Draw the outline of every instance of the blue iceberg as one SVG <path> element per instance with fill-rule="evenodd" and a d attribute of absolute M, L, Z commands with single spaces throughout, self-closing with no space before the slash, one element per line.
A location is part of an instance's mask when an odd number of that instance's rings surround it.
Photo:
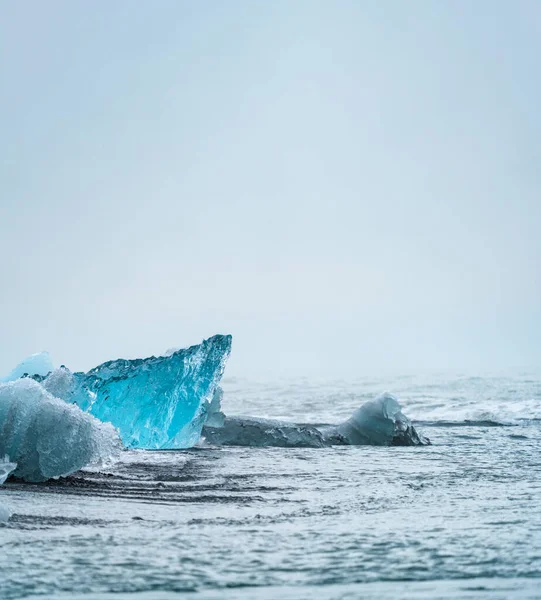
<path fill-rule="evenodd" d="M 84 412 L 76 406 L 68 404 L 50 394 L 45 387 L 33 379 L 27 377 L 10 383 L 0 383 L 0 456 L 8 455 L 17 465 L 12 474 L 27 481 L 37 482 L 70 474 L 90 464 L 98 464 L 106 462 L 115 456 L 122 447 L 116 431 L 110 424 L 104 423 Z M 2 477 L 7 476 L 6 469 L 1 469 Z"/>
<path fill-rule="evenodd" d="M 171 355 L 132 360 L 118 359 L 101 364 L 86 373 L 71 373 L 66 369 L 60 369 L 50 374 L 44 381 L 44 385 L 52 394 L 78 406 L 104 422 L 110 422 L 119 430 L 121 438 L 126 447 L 149 449 L 167 449 L 192 447 L 198 442 L 203 425 L 214 406 L 213 399 L 218 393 L 218 386 L 230 353 L 232 339 L 230 335 L 217 335 L 189 348 L 175 351 Z"/>
<path fill-rule="evenodd" d="M 17 388 L 5 388 L 0 397 L 0 435 L 9 415 L 6 408 L 8 393 L 29 397 L 39 395 L 35 383 L 48 397 L 48 401 L 62 399 L 65 406 L 74 405 L 105 423 L 111 423 L 118 431 L 125 446 L 130 448 L 159 449 L 188 448 L 199 442 L 203 425 L 210 416 L 219 411 L 221 392 L 219 385 L 231 348 L 231 335 L 217 335 L 189 348 L 172 351 L 163 356 L 132 360 L 120 359 L 106 362 L 85 373 L 71 373 L 65 366 L 55 370 L 47 353 L 36 354 L 23 361 L 3 380 L 12 382 Z M 9 450 L 7 441 L 0 439 L 0 452 Z M 12 433 L 13 440 L 18 440 L 19 433 Z M 39 477 L 38 473 L 29 477 Z"/>

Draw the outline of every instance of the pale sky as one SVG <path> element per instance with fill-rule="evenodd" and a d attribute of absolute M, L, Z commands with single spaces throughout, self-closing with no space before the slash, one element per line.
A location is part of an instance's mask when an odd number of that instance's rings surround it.
<path fill-rule="evenodd" d="M 142 357 L 194 343 L 217 332 L 234 335 L 229 375 L 369 375 L 372 370 L 408 371 L 437 368 L 496 368 L 539 365 L 541 356 L 541 1 L 274 0 L 270 1 L 0 0 L 0 309 L 0 373 L 6 373 L 24 356 L 44 349 L 74 370 L 85 370 L 108 359 Z"/>

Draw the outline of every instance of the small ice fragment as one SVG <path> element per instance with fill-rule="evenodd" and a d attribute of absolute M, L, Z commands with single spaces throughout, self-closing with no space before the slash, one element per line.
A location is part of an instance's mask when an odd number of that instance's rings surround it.
<path fill-rule="evenodd" d="M 7 478 L 11 472 L 15 469 L 17 465 L 15 463 L 11 463 L 8 456 L 1 458 L 0 456 L 0 484 L 4 483 Z M 5 522 L 9 520 L 11 514 L 8 508 L 0 504 L 0 522 Z"/>
<path fill-rule="evenodd" d="M 0 382 L 5 382 L 14 381 L 26 375 L 31 376 L 38 375 L 45 378 L 54 368 L 52 361 L 48 352 L 41 352 L 32 355 L 26 358 L 20 363 L 4 378 L 0 378 Z"/>
<path fill-rule="evenodd" d="M 16 469 L 17 464 L 10 462 L 9 456 L 5 456 L 2 458 L 0 458 L 0 484 L 4 483 L 11 472 Z"/>

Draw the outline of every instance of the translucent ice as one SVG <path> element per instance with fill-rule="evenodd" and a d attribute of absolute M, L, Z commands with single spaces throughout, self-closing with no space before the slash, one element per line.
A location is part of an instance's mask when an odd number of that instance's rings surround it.
<path fill-rule="evenodd" d="M 42 377 L 45 376 L 54 369 L 50 356 L 47 352 L 41 352 L 30 356 L 25 359 L 13 369 L 7 377 L 0 378 L 0 382 L 5 382 L 14 381 L 26 375 L 31 377 L 37 375 Z"/>
<path fill-rule="evenodd" d="M 323 447 L 326 443 L 322 432 L 310 425 L 300 425 L 274 420 L 251 417 L 231 417 L 225 416 L 221 426 L 204 425 L 203 434 L 207 442 L 214 445 L 268 447 L 266 446 L 287 447 Z"/>
<path fill-rule="evenodd" d="M 43 387 L 51 394 L 56 397 L 64 400 L 68 400 L 72 397 L 74 390 L 76 381 L 74 375 L 64 366 L 51 372 L 45 379 L 41 380 Z"/>
<path fill-rule="evenodd" d="M 222 423 L 208 423 L 202 431 L 207 442 L 216 445 L 303 447 L 319 447 L 331 445 L 402 445 L 412 446 L 428 444 L 429 440 L 419 435 L 407 417 L 403 414 L 396 398 L 389 394 L 384 394 L 364 404 L 345 422 L 337 425 L 318 426 L 290 423 L 280 421 L 247 417 L 233 417 L 225 416 Z"/>
<path fill-rule="evenodd" d="M 221 387 L 217 387 L 214 393 L 211 401 L 207 411 L 207 416 L 205 422 L 205 426 L 223 426 L 225 418 L 224 414 L 221 410 L 221 403 L 223 396 L 223 391 Z"/>
<path fill-rule="evenodd" d="M 418 434 L 407 417 L 402 413 L 400 405 L 396 397 L 388 393 L 384 393 L 375 399 L 364 404 L 345 422 L 335 427 L 336 433 L 347 443 L 353 445 L 420 445 L 428 442 Z M 336 435 L 333 431 L 330 435 Z"/>
<path fill-rule="evenodd" d="M 117 453 L 121 446 L 117 433 L 111 425 L 103 423 L 78 408 L 52 396 L 40 383 L 29 378 L 23 378 L 13 382 L 0 384 L 0 456 L 7 455 L 18 464 L 13 474 L 28 481 L 42 481 L 52 478 L 69 474 L 87 465 L 106 461 Z"/>
<path fill-rule="evenodd" d="M 3 458 L 0 457 L 0 485 L 5 482 L 10 473 L 16 468 L 16 464 L 10 462 L 9 457 L 6 456 Z M 10 519 L 11 514 L 9 509 L 1 504 L 0 505 L 0 522 L 4 522 Z"/>
<path fill-rule="evenodd" d="M 9 520 L 11 513 L 6 507 L 1 504 L 0 505 L 0 522 L 4 522 Z"/>
<path fill-rule="evenodd" d="M 187 349 L 175 351 L 168 356 L 131 360 L 120 359 L 104 363 L 85 374 L 81 373 L 70 374 L 66 369 L 53 372 L 43 384 L 68 402 L 75 402 L 79 407 L 105 422 L 110 422 L 119 429 L 122 440 L 126 446 L 136 448 L 157 449 L 185 448 L 194 446 L 199 440 L 202 427 L 209 413 L 219 411 L 219 398 L 213 403 L 224 368 L 231 349 L 231 336 L 217 335 Z"/>
<path fill-rule="evenodd" d="M 1 458 L 0 456 L 0 484 L 3 484 L 11 472 L 15 469 L 17 465 L 11 462 L 8 456 Z"/>

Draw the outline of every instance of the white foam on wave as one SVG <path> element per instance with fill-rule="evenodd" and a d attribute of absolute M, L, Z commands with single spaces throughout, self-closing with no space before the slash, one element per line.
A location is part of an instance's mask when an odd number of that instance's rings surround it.
<path fill-rule="evenodd" d="M 415 421 L 452 422 L 490 422 L 513 425 L 527 424 L 533 420 L 541 420 L 541 379 L 533 376 L 509 376 L 507 377 L 459 377 L 426 383 L 421 378 L 406 388 L 401 396 L 401 400 L 410 417 Z"/>
<path fill-rule="evenodd" d="M 223 410 L 227 414 L 256 414 L 266 418 L 316 424 L 328 424 L 349 418 L 353 408 L 371 400 L 386 389 L 398 397 L 404 413 L 414 422 L 425 421 L 461 422 L 468 421 L 492 421 L 504 424 L 526 424 L 533 420 L 541 420 L 541 371 L 529 372 L 512 372 L 501 375 L 476 375 L 456 373 L 434 373 L 403 376 L 360 377 L 349 380 L 318 380 L 305 378 L 273 381 L 257 381 L 226 378 L 221 382 L 224 392 Z"/>

